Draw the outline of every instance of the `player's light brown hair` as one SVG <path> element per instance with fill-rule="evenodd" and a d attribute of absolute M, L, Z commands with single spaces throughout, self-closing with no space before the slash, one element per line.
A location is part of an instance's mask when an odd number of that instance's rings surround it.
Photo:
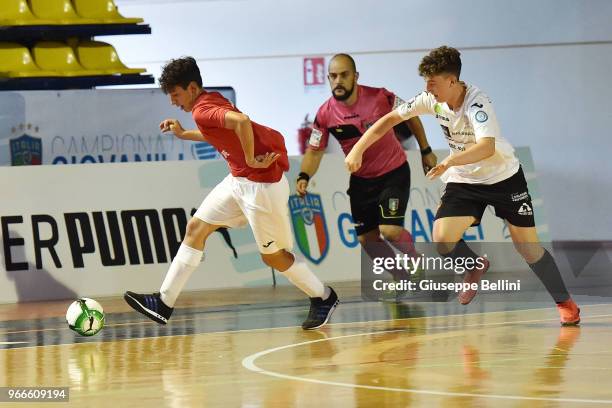
<path fill-rule="evenodd" d="M 462 64 L 461 63 L 460 52 L 454 48 L 446 46 L 442 46 L 430 51 L 430 53 L 423 58 L 419 66 L 419 75 L 423 77 L 430 77 L 442 74 L 453 74 L 459 79 Z"/>
<path fill-rule="evenodd" d="M 162 73 L 159 79 L 159 83 L 162 90 L 166 95 L 173 90 L 177 85 L 186 90 L 188 86 L 193 80 L 201 89 L 202 85 L 202 80 L 199 69 L 195 60 L 193 57 L 183 57 L 170 60 L 162 69 Z"/>

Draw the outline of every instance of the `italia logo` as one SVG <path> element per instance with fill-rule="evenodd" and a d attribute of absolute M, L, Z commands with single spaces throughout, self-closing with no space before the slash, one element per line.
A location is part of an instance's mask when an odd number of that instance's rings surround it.
<path fill-rule="evenodd" d="M 289 205 L 294 232 L 298 246 L 305 257 L 315 264 L 319 264 L 325 257 L 329 249 L 329 236 L 327 228 L 321 199 L 320 195 L 308 193 L 306 196 L 291 195 L 289 198 Z"/>

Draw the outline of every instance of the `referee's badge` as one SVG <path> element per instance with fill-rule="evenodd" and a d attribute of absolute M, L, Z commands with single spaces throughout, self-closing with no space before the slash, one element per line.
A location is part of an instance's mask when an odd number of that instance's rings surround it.
<path fill-rule="evenodd" d="M 390 198 L 389 201 L 388 206 L 390 213 L 390 215 L 394 216 L 397 212 L 399 207 L 399 199 L 397 198 Z"/>
<path fill-rule="evenodd" d="M 321 140 L 322 136 L 322 132 L 319 130 L 315 128 L 313 128 L 309 141 L 310 145 L 317 148 L 320 147 Z"/>

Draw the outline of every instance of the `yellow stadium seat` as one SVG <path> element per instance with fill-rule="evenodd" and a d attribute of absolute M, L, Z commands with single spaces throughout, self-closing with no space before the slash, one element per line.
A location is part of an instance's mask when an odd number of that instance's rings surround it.
<path fill-rule="evenodd" d="M 85 41 L 78 44 L 75 50 L 79 61 L 83 67 L 87 69 L 103 71 L 108 74 L 138 74 L 147 71 L 143 68 L 129 68 L 122 63 L 114 47 L 110 44 L 104 42 L 92 41 Z"/>
<path fill-rule="evenodd" d="M 59 76 L 58 74 L 52 71 L 44 71 L 39 68 L 32 58 L 29 49 L 20 44 L 8 42 L 0 42 L 0 77 L 7 78 L 45 77 Z"/>
<path fill-rule="evenodd" d="M 0 26 L 11 26 L 34 25 L 44 25 L 53 24 L 53 22 L 48 20 L 44 20 L 36 17 L 32 12 L 26 0 L 1 0 L 0 15 Z"/>
<path fill-rule="evenodd" d="M 98 23 L 96 20 L 83 18 L 77 14 L 70 0 L 29 0 L 32 12 L 37 17 L 43 19 L 51 20 L 55 21 L 55 24 L 69 25 L 88 24 L 93 24 Z"/>
<path fill-rule="evenodd" d="M 85 69 L 79 62 L 72 48 L 65 43 L 50 41 L 43 41 L 38 43 L 33 47 L 32 52 L 35 61 L 38 66 L 45 70 L 57 71 L 59 75 L 67 77 L 84 76 L 89 76 L 106 75 L 105 71 Z"/>
<path fill-rule="evenodd" d="M 141 18 L 128 18 L 124 17 L 119 13 L 118 9 L 113 0 L 73 0 L 77 12 L 81 17 L 98 20 L 108 24 L 136 24 L 145 21 Z"/>

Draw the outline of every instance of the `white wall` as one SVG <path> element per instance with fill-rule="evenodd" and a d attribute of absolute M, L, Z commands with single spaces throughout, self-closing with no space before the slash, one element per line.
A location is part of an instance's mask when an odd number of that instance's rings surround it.
<path fill-rule="evenodd" d="M 363 84 L 384 86 L 405 97 L 413 96 L 423 85 L 415 69 L 427 49 L 446 43 L 462 50 L 464 79 L 481 87 L 493 99 L 505 136 L 515 145 L 530 145 L 539 174 L 553 239 L 612 239 L 609 211 L 612 169 L 608 128 L 612 115 L 607 107 L 608 97 L 612 90 L 608 77 L 612 69 L 612 1 L 606 0 L 468 0 L 409 1 L 371 0 L 336 1 L 326 0 L 295 1 L 247 0 L 205 1 L 116 0 L 123 15 L 144 17 L 154 30 L 151 36 L 105 37 L 117 47 L 120 55 L 129 65 L 145 67 L 157 77 L 164 62 L 173 57 L 190 54 L 197 58 L 207 85 L 230 85 L 236 89 L 238 106 L 255 120 L 279 129 L 286 135 L 290 152 L 297 153 L 296 130 L 306 113 L 313 112 L 330 95 L 327 87 L 305 91 L 302 81 L 302 57 L 307 56 L 329 56 L 337 52 L 349 52 L 355 56 Z M 446 146 L 436 124 L 429 119 L 424 121 L 433 146 L 440 148 Z"/>

